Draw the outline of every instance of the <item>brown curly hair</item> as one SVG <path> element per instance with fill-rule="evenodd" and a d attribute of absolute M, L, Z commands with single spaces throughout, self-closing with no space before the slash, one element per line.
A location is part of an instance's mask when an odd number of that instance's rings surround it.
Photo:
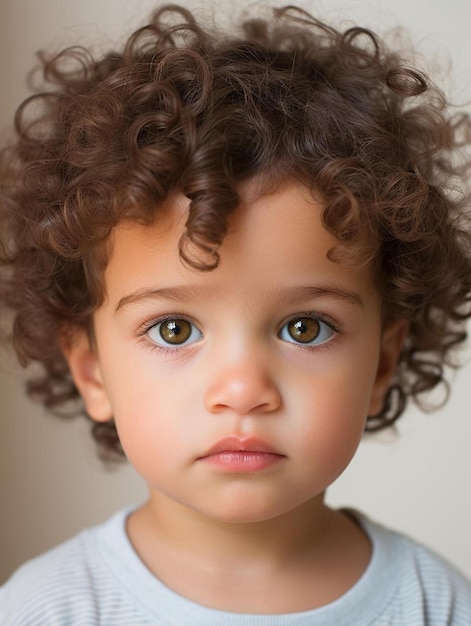
<path fill-rule="evenodd" d="M 74 46 L 52 57 L 41 55 L 42 86 L 20 106 L 15 117 L 16 141 L 1 153 L 1 263 L 0 302 L 14 313 L 13 342 L 21 363 L 40 362 L 46 374 L 29 382 L 29 392 L 57 412 L 79 397 L 59 345 L 64 329 L 85 328 L 92 336 L 92 315 L 104 298 L 103 272 L 107 258 L 106 241 L 113 227 L 126 218 L 150 224 L 171 191 L 180 189 L 191 201 L 185 233 L 179 244 L 183 261 L 206 272 L 218 264 L 218 247 L 226 234 L 226 216 L 237 207 L 239 184 L 257 175 L 272 183 L 283 177 L 301 181 L 324 197 L 323 225 L 339 239 L 332 258 L 373 267 L 383 299 L 386 319 L 406 318 L 410 331 L 381 414 L 369 417 L 367 429 L 387 427 L 402 413 L 407 401 L 445 382 L 444 374 L 454 349 L 465 339 L 464 322 L 470 315 L 471 270 L 469 214 L 463 189 L 466 166 L 464 151 L 470 144 L 470 122 L 463 113 L 450 116 L 444 96 L 422 72 L 411 69 L 371 31 L 356 27 L 340 32 L 295 7 L 276 8 L 268 19 L 247 19 L 234 36 L 202 28 L 188 10 L 171 4 L 155 11 L 150 24 L 132 34 L 121 51 L 94 58 L 88 50 Z M 94 426 L 94 435 L 104 450 L 121 452 L 114 424 Z M 190 252 L 195 247 L 205 253 L 206 262 Z"/>

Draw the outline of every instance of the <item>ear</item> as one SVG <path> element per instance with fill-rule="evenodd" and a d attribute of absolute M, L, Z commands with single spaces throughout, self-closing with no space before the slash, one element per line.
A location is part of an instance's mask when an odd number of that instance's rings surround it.
<path fill-rule="evenodd" d="M 408 329 L 408 323 L 404 320 L 398 320 L 390 323 L 382 332 L 380 351 L 376 376 L 371 396 L 369 411 L 369 415 L 378 415 L 383 408 L 384 398 L 388 389 L 396 367 L 404 341 L 407 335 Z"/>
<path fill-rule="evenodd" d="M 111 405 L 103 381 L 100 368 L 99 358 L 96 350 L 90 344 L 89 339 L 84 329 L 65 336 L 62 345 L 62 351 L 67 362 L 76 386 L 84 402 L 88 415 L 97 422 L 103 422 L 111 420 L 113 416 Z"/>

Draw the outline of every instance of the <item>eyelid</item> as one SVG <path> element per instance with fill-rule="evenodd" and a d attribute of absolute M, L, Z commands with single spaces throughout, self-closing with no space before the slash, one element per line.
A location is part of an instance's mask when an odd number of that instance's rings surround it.
<path fill-rule="evenodd" d="M 322 322 L 328 326 L 337 333 L 344 333 L 343 324 L 338 320 L 329 315 L 311 310 L 305 311 L 300 311 L 285 317 L 280 326 L 280 330 L 288 323 L 293 320 L 305 317 L 310 318 Z"/>
<path fill-rule="evenodd" d="M 149 330 L 153 327 L 159 324 L 163 323 L 167 321 L 179 320 L 183 320 L 196 327 L 198 327 L 198 323 L 193 319 L 189 316 L 185 314 L 181 314 L 177 312 L 177 313 L 158 315 L 147 320 L 140 324 L 136 330 L 136 335 L 143 335 Z"/>

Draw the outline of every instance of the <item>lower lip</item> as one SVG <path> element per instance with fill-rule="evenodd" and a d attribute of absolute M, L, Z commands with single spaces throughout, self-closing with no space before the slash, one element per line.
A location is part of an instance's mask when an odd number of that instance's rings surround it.
<path fill-rule="evenodd" d="M 279 462 L 283 457 L 279 454 L 254 451 L 227 451 L 213 454 L 201 459 L 227 472 L 240 473 L 251 473 L 263 470 Z"/>

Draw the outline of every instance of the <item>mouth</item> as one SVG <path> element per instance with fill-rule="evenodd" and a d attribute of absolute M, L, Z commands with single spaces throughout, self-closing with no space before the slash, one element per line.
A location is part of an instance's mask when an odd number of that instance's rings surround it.
<path fill-rule="evenodd" d="M 278 452 L 265 442 L 255 438 L 242 439 L 237 437 L 227 437 L 218 442 L 208 450 L 205 454 L 198 458 L 198 461 L 203 461 L 221 470 L 231 473 L 252 473 L 264 470 L 280 462 L 286 457 Z"/>

